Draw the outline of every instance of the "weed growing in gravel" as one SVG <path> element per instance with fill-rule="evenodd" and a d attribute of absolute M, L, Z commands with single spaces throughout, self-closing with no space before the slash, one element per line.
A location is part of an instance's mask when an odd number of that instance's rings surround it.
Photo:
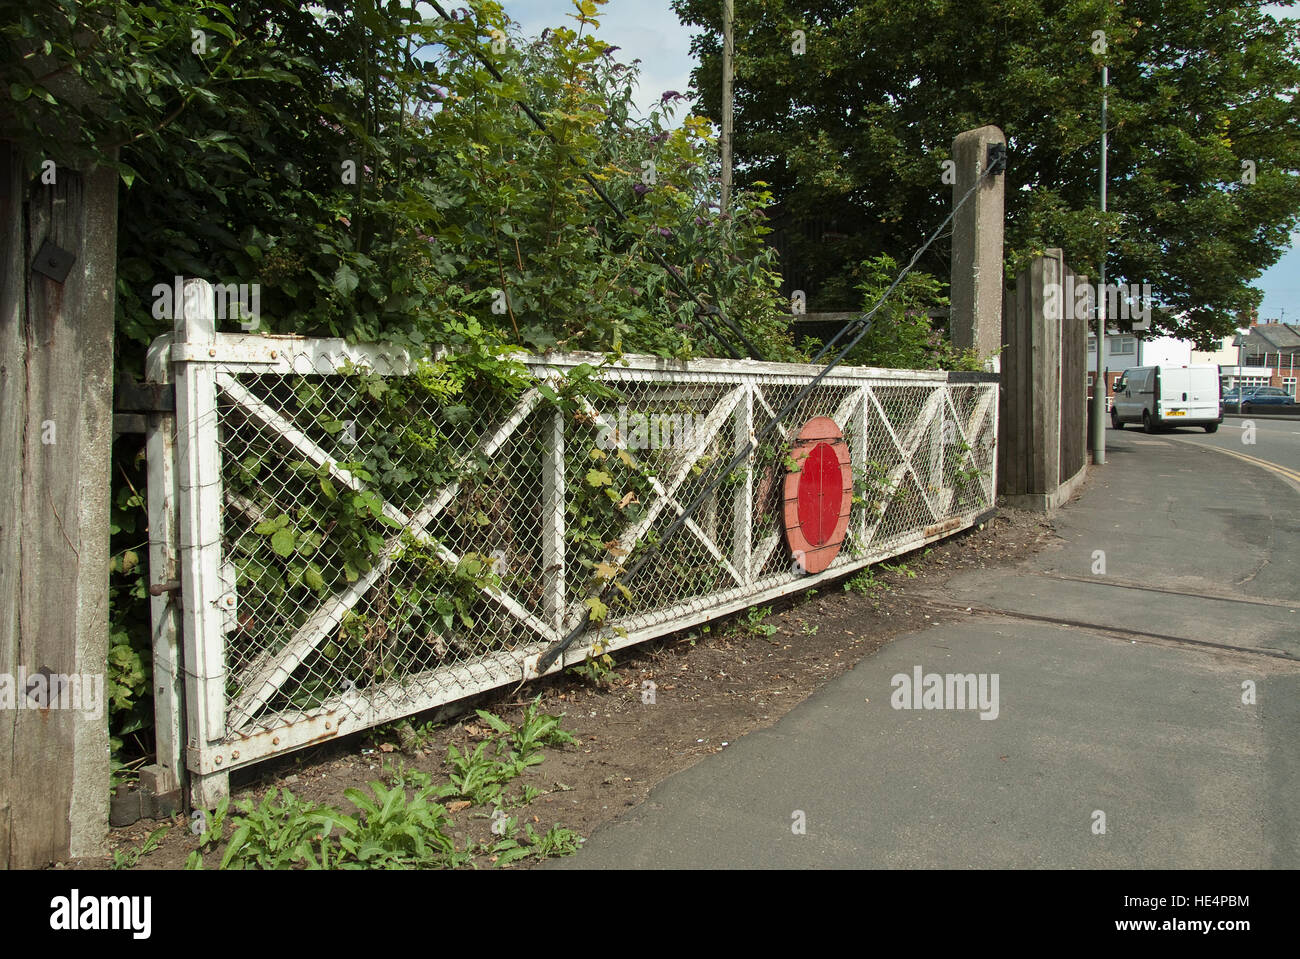
<path fill-rule="evenodd" d="M 554 826 L 544 834 L 539 835 L 530 824 L 525 824 L 523 838 L 518 835 L 517 821 L 512 818 L 505 821 L 504 832 L 507 837 L 490 844 L 483 844 L 482 851 L 490 856 L 498 868 L 531 856 L 542 859 L 573 854 L 584 840 L 575 831 L 559 826 Z"/>
<path fill-rule="evenodd" d="M 113 858 L 112 869 L 117 870 L 133 868 L 137 865 L 140 859 L 154 850 L 171 827 L 165 825 L 151 832 L 138 849 L 118 850 L 113 850 Z"/>
<path fill-rule="evenodd" d="M 614 673 L 615 661 L 612 656 L 607 653 L 604 646 L 597 640 L 593 644 L 583 662 L 574 665 L 567 670 L 570 674 L 575 675 L 600 688 L 604 688 L 610 684 Z"/>
<path fill-rule="evenodd" d="M 457 852 L 454 840 L 450 833 L 451 821 L 444 806 L 430 799 L 438 790 L 426 786 L 409 798 L 404 787 L 387 788 L 379 782 L 370 782 L 370 794 L 354 788 L 345 791 L 345 795 L 359 811 L 358 818 L 340 817 L 338 823 L 343 830 L 339 840 L 340 853 L 334 864 L 343 868 L 414 868 L 434 864 L 452 867 L 463 864 L 470 856 Z M 325 861 L 326 850 L 322 846 L 322 868 L 330 864 Z"/>
<path fill-rule="evenodd" d="M 527 824 L 521 837 L 517 820 L 509 819 L 495 841 L 458 849 L 452 831 L 453 822 L 443 800 L 460 797 L 474 805 L 499 804 L 508 783 L 544 759 L 544 747 L 575 742 L 560 726 L 560 717 L 540 712 L 540 697 L 528 706 L 517 727 L 482 709 L 477 714 L 494 732 L 473 750 L 463 752 L 452 743 L 448 748 L 449 782 L 434 787 L 430 775 L 401 763 L 384 768 L 391 782 L 371 781 L 366 789 L 348 788 L 344 793 L 354 810 L 348 814 L 328 805 L 301 800 L 286 789 L 271 788 L 259 804 L 245 798 L 231 817 L 232 831 L 221 858 L 220 868 L 395 869 L 473 865 L 477 856 L 487 854 L 498 867 L 523 859 L 572 854 L 582 840 L 574 831 L 557 826 L 540 835 Z M 222 800 L 210 818 L 204 811 L 197 818 L 200 848 L 191 853 L 187 868 L 202 868 L 202 852 L 216 848 L 223 836 L 228 801 Z M 160 840 L 163 829 L 152 835 L 141 850 L 121 857 L 122 866 L 132 866 Z M 525 784 L 519 802 L 525 806 L 542 792 Z"/>
<path fill-rule="evenodd" d="M 748 634 L 765 638 L 770 637 L 778 631 L 778 626 L 763 621 L 772 613 L 772 607 L 753 607 L 748 610 L 745 618 L 740 627 Z"/>
<path fill-rule="evenodd" d="M 888 589 L 888 585 L 875 577 L 874 572 L 871 568 L 866 568 L 847 581 L 844 585 L 844 591 L 854 591 L 865 594 L 881 589 Z"/>

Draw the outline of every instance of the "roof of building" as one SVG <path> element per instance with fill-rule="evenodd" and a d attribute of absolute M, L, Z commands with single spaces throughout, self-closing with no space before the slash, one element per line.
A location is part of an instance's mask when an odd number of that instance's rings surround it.
<path fill-rule="evenodd" d="M 1287 352 L 1300 350 L 1300 328 L 1293 324 L 1269 323 L 1251 326 L 1246 343 L 1247 348 L 1253 348 L 1260 352 Z"/>

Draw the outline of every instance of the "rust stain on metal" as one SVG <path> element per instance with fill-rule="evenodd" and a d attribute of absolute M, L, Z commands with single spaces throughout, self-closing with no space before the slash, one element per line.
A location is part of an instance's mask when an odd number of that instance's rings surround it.
<path fill-rule="evenodd" d="M 936 535 L 956 529 L 961 526 L 962 519 L 958 517 L 954 517 L 942 523 L 928 527 L 923 530 L 923 536 L 928 537 Z"/>

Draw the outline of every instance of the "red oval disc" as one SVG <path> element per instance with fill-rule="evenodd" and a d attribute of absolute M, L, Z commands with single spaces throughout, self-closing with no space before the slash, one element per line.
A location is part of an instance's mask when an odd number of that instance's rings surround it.
<path fill-rule="evenodd" d="M 853 482 L 850 451 L 837 424 L 828 416 L 815 416 L 806 422 L 795 439 L 790 452 L 791 465 L 786 474 L 783 486 L 783 524 L 791 556 L 803 573 L 813 574 L 826 570 L 836 558 L 844 541 L 850 518 Z"/>
<path fill-rule="evenodd" d="M 804 535 L 813 546 L 820 546 L 830 539 L 839 521 L 843 499 L 843 481 L 840 461 L 836 451 L 828 444 L 824 442 L 817 444 L 804 462 L 798 485 L 798 519 Z"/>

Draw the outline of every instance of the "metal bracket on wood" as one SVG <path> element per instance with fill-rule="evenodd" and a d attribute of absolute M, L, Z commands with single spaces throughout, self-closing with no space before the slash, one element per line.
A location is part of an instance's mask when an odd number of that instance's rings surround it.
<path fill-rule="evenodd" d="M 176 411 L 174 384 L 150 383 L 138 383 L 131 379 L 124 379 L 116 384 L 114 395 L 114 410 L 118 413 L 165 413 Z"/>
<path fill-rule="evenodd" d="M 75 254 L 61 248 L 46 238 L 31 265 L 31 269 L 61 284 L 65 282 L 72 266 L 76 259 Z"/>
<path fill-rule="evenodd" d="M 175 395 L 173 384 L 149 383 L 139 384 L 130 378 L 117 382 L 114 393 L 114 407 L 113 430 L 114 435 L 133 433 L 145 433 L 148 428 L 146 414 L 175 413 Z"/>

